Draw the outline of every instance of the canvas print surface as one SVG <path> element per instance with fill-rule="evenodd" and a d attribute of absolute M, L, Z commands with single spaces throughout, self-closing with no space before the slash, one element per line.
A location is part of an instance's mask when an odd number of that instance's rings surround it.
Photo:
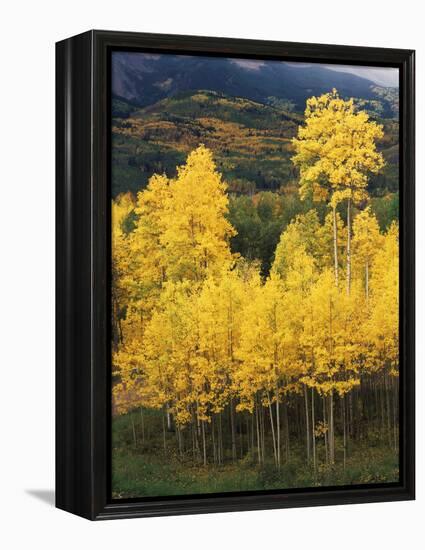
<path fill-rule="evenodd" d="M 114 499 L 390 483 L 399 480 L 399 78 L 398 69 L 116 51 L 111 54 L 111 92 L 112 368 L 112 495 Z"/>

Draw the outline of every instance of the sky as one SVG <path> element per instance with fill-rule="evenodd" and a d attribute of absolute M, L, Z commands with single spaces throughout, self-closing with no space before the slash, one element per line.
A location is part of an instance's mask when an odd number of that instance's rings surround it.
<path fill-rule="evenodd" d="M 348 65 L 326 65 L 326 67 L 332 70 L 340 72 L 345 72 L 357 75 L 358 76 L 366 78 L 381 86 L 392 87 L 398 87 L 399 83 L 399 70 L 395 68 L 379 67 L 348 66 Z"/>
<path fill-rule="evenodd" d="M 323 66 L 334 71 L 350 73 L 370 80 L 379 86 L 392 87 L 398 87 L 399 83 L 399 70 L 395 68 L 363 66 L 345 65 L 329 64 L 323 64 Z M 235 59 L 234 62 L 238 65 L 247 69 L 258 70 L 265 62 L 261 61 L 240 59 Z M 288 62 L 289 65 L 300 68 L 307 68 L 313 64 L 298 62 Z"/>

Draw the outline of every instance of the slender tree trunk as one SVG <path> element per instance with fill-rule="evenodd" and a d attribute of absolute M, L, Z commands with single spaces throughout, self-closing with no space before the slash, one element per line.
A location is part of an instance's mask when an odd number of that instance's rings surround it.
<path fill-rule="evenodd" d="M 143 444 L 145 441 L 145 429 L 144 420 L 143 407 L 142 406 L 140 410 L 141 416 L 141 420 L 142 434 L 142 438 Z"/>
<path fill-rule="evenodd" d="M 264 447 L 263 426 L 263 413 L 261 400 L 259 398 L 258 411 L 259 426 L 260 440 L 261 460 L 262 463 L 264 463 Z"/>
<path fill-rule="evenodd" d="M 170 431 L 171 431 L 172 427 L 171 422 L 171 413 L 170 415 L 168 404 L 167 407 L 166 411 L 167 425 L 167 430 Z"/>
<path fill-rule="evenodd" d="M 346 422 L 345 397 L 342 397 L 341 402 L 342 414 L 343 434 L 343 464 L 344 470 L 346 467 Z"/>
<path fill-rule="evenodd" d="M 216 444 L 215 433 L 215 420 L 214 416 L 212 416 L 211 423 L 211 434 L 213 453 L 213 461 L 215 465 L 217 462 Z"/>
<path fill-rule="evenodd" d="M 134 414 L 130 414 L 131 418 L 132 430 L 133 437 L 134 447 L 137 447 L 137 439 L 135 427 L 133 415 Z"/>
<path fill-rule="evenodd" d="M 388 386 L 388 377 L 386 374 L 384 375 L 385 383 L 386 406 L 387 428 L 389 446 L 392 447 L 392 436 L 391 423 L 390 402 L 390 394 Z"/>
<path fill-rule="evenodd" d="M 194 432 L 194 428 L 193 421 L 190 425 L 191 436 L 192 444 L 192 454 L 193 460 L 195 463 L 195 447 Z"/>
<path fill-rule="evenodd" d="M 250 446 L 252 454 L 254 454 L 254 442 L 255 434 L 254 436 L 255 414 L 255 408 L 254 406 L 253 414 L 250 416 L 251 420 L 251 433 L 250 431 L 251 439 L 251 444 Z"/>
<path fill-rule="evenodd" d="M 379 412 L 379 391 L 377 382 L 375 378 L 375 376 L 372 380 L 374 395 L 374 413 L 378 418 Z"/>
<path fill-rule="evenodd" d="M 397 381 L 395 377 L 392 377 L 392 385 L 391 383 L 392 390 L 392 394 L 393 416 L 393 424 L 394 446 L 394 450 L 397 451 L 398 445 L 398 431 L 397 406 L 398 393 L 397 388 Z"/>
<path fill-rule="evenodd" d="M 281 462 L 281 443 L 280 424 L 280 420 L 279 399 L 279 395 L 278 386 L 276 389 L 276 414 L 277 436 L 277 463 L 279 468 L 280 468 Z"/>
<path fill-rule="evenodd" d="M 323 396 L 323 422 L 326 427 L 326 429 L 324 433 L 324 437 L 325 455 L 326 462 L 328 465 L 329 461 L 328 444 L 328 439 L 329 427 L 327 422 L 326 407 L 326 398 L 327 397 Z"/>
<path fill-rule="evenodd" d="M 349 296 L 351 289 L 351 198 L 348 198 L 347 207 L 347 259 L 346 257 L 347 265 L 347 293 Z"/>
<path fill-rule="evenodd" d="M 245 443 L 244 439 L 246 439 L 246 452 L 244 456 L 248 455 L 250 451 L 250 442 L 249 421 L 248 415 L 245 411 L 241 417 L 241 430 L 242 436 L 244 436 L 242 440 L 242 448 L 245 453 Z M 245 430 L 245 434 L 243 434 L 244 429 Z"/>
<path fill-rule="evenodd" d="M 181 430 L 179 426 L 176 427 L 178 437 L 178 441 L 179 453 L 180 457 L 183 457 L 183 445 L 182 434 Z"/>
<path fill-rule="evenodd" d="M 338 246 L 337 229 L 336 206 L 332 206 L 333 226 L 333 237 L 334 259 L 334 264 L 335 280 L 335 284 L 338 288 Z"/>
<path fill-rule="evenodd" d="M 199 461 L 200 460 L 200 456 L 199 435 L 199 418 L 196 409 L 196 413 L 194 410 L 193 415 L 193 426 L 194 446 L 197 460 Z"/>
<path fill-rule="evenodd" d="M 285 445 L 286 457 L 286 461 L 289 461 L 290 457 L 290 432 L 289 428 L 288 409 L 288 405 L 285 399 L 284 404 L 284 414 L 285 436 Z"/>
<path fill-rule="evenodd" d="M 380 410 L 381 428 L 381 432 L 383 436 L 385 432 L 385 420 L 384 399 L 384 394 L 383 375 L 382 377 L 379 390 L 380 402 Z"/>
<path fill-rule="evenodd" d="M 311 391 L 311 425 L 312 441 L 312 445 L 313 463 L 314 471 L 316 474 L 316 450 L 315 429 L 315 413 L 314 406 L 315 408 L 314 401 L 314 389 L 312 386 Z"/>
<path fill-rule="evenodd" d="M 243 419 L 239 414 L 239 434 L 240 452 L 240 457 L 242 460 L 243 456 L 244 449 L 243 438 Z M 238 418 L 238 417 L 236 417 L 236 421 Z"/>
<path fill-rule="evenodd" d="M 260 430 L 259 413 L 259 409 L 258 404 L 256 399 L 255 406 L 256 427 L 257 439 L 257 446 L 258 458 L 258 462 L 260 465 L 262 461 L 261 458 L 261 445 Z"/>
<path fill-rule="evenodd" d="M 207 464 L 206 444 L 205 424 L 205 422 L 203 419 L 201 422 L 202 437 L 203 449 L 203 463 L 205 467 Z"/>
<path fill-rule="evenodd" d="M 199 415 L 199 404 L 197 400 L 196 407 L 196 416 L 197 434 L 197 442 L 198 440 L 198 439 L 201 435 L 201 423 Z M 199 444 L 198 447 L 199 449 Z"/>
<path fill-rule="evenodd" d="M 271 424 L 272 438 L 273 445 L 274 455 L 275 464 L 277 465 L 277 454 L 276 443 L 276 439 L 272 409 L 271 401 L 269 392 L 267 392 L 269 409 L 270 423 Z"/>
<path fill-rule="evenodd" d="M 254 414 L 247 414 L 246 417 L 246 436 L 248 443 L 248 450 L 251 454 L 251 459 L 254 447 Z"/>
<path fill-rule="evenodd" d="M 335 449 L 334 426 L 334 408 L 333 391 L 331 391 L 329 399 L 329 444 L 330 454 L 329 452 L 331 466 L 335 463 Z"/>
<path fill-rule="evenodd" d="M 163 446 L 164 454 L 166 454 L 167 447 L 166 442 L 166 435 L 165 420 L 165 416 L 166 415 L 162 414 L 162 418 L 163 436 Z"/>
<path fill-rule="evenodd" d="M 234 411 L 233 398 L 231 398 L 230 401 L 230 411 L 231 433 L 231 438 L 232 454 L 232 458 L 233 462 L 235 462 L 237 457 L 236 456 L 236 441 L 235 424 Z"/>
<path fill-rule="evenodd" d="M 304 383 L 304 397 L 305 407 L 306 429 L 306 445 L 307 461 L 309 464 L 311 459 L 310 438 L 310 430 L 309 413 L 308 400 L 307 387 Z"/>

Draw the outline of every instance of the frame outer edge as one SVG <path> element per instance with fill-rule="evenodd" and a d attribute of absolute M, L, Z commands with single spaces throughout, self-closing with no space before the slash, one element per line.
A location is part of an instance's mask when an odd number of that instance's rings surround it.
<path fill-rule="evenodd" d="M 252 510 L 307 506 L 409 500 L 414 498 L 414 359 L 414 334 L 406 335 L 406 328 L 411 334 L 414 326 L 414 51 L 398 50 L 230 39 L 97 31 L 90 31 L 57 44 L 56 165 L 57 213 L 57 298 L 56 413 L 57 507 L 89 519 L 103 519 Z M 108 476 L 106 438 L 106 377 L 109 373 L 105 366 L 107 359 L 107 305 L 108 183 L 105 160 L 107 156 L 106 81 L 105 71 L 108 47 L 133 47 L 224 54 L 231 56 L 241 52 L 254 57 L 311 55 L 318 63 L 330 57 L 336 60 L 346 59 L 355 63 L 370 62 L 399 65 L 404 68 L 403 173 L 406 195 L 403 213 L 408 209 L 410 217 L 404 217 L 404 238 L 407 242 L 403 256 L 403 266 L 407 273 L 404 312 L 409 318 L 403 325 L 403 339 L 407 341 L 404 356 L 407 364 L 404 383 L 404 480 L 399 486 L 350 488 L 296 493 L 216 496 L 175 500 L 125 503 L 109 502 L 107 491 Z"/>
<path fill-rule="evenodd" d="M 404 142 L 403 147 L 403 182 L 405 186 L 405 194 L 403 208 L 403 254 L 402 261 L 404 270 L 402 270 L 404 309 L 402 317 L 403 327 L 404 363 L 405 361 L 404 385 L 405 389 L 403 397 L 404 433 L 403 450 L 405 454 L 404 461 L 405 486 L 410 499 L 415 499 L 415 377 L 415 53 L 413 49 L 407 53 L 403 68 L 404 72 L 403 87 L 404 104 L 403 123 Z"/>
<path fill-rule="evenodd" d="M 56 471 L 56 507 L 89 519 L 94 517 L 91 505 L 93 491 L 92 428 L 93 417 L 91 405 L 94 390 L 91 377 L 91 350 L 90 346 L 91 328 L 91 232 L 90 228 L 92 211 L 91 192 L 91 130 L 92 126 L 91 67 L 91 33 L 85 33 L 56 44 L 56 50 L 56 246 Z"/>

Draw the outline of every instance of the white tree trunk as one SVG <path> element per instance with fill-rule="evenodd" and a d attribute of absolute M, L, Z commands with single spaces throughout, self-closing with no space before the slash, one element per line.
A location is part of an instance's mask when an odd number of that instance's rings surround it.
<path fill-rule="evenodd" d="M 334 262 L 335 280 L 335 284 L 338 288 L 338 250 L 337 229 L 336 208 L 334 205 L 333 210 L 333 236 L 334 258 Z"/>
<path fill-rule="evenodd" d="M 272 433 L 273 446 L 275 463 L 277 466 L 277 455 L 276 442 L 276 438 L 274 424 L 272 408 L 270 396 L 269 392 L 267 392 L 269 409 L 270 419 L 270 421 Z"/>
<path fill-rule="evenodd" d="M 135 427 L 133 415 L 131 413 L 131 418 L 132 428 L 133 438 L 134 446 L 137 447 L 137 440 Z"/>
<path fill-rule="evenodd" d="M 329 401 L 329 445 L 329 456 L 331 465 L 335 464 L 335 448 L 334 425 L 334 408 L 333 391 L 331 391 Z"/>
<path fill-rule="evenodd" d="M 309 463 L 311 458 L 310 439 L 310 427 L 309 414 L 308 399 L 307 388 L 305 384 L 304 385 L 304 397 L 305 405 L 306 427 L 306 444 L 307 460 Z"/>
<path fill-rule="evenodd" d="M 347 204 L 347 256 L 346 261 L 347 259 L 347 294 L 350 295 L 351 285 L 351 198 L 349 198 Z"/>

